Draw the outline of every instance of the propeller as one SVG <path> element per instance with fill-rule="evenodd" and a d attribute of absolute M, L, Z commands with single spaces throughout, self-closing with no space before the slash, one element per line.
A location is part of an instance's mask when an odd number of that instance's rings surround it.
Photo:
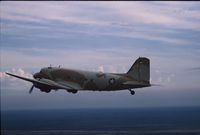
<path fill-rule="evenodd" d="M 32 71 L 32 75 L 34 79 L 40 81 L 41 78 L 40 73 L 33 73 Z M 33 93 L 32 92 L 34 87 L 35 87 L 34 82 L 31 88 L 30 87 L 29 94 Z"/>
<path fill-rule="evenodd" d="M 31 94 L 33 90 L 34 86 L 33 84 L 29 91 L 29 94 Z"/>
<path fill-rule="evenodd" d="M 29 91 L 29 94 L 31 94 L 34 88 L 34 84 L 33 84 Z M 36 75 L 35 77 L 36 74 L 33 72 L 31 73 L 34 79 L 36 79 Z"/>

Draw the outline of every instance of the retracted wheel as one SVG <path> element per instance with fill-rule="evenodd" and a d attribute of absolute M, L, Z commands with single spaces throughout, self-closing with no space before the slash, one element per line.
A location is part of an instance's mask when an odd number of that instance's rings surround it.
<path fill-rule="evenodd" d="M 44 91 L 46 92 L 47 93 L 48 93 L 52 90 L 49 89 Z"/>
<path fill-rule="evenodd" d="M 76 90 L 73 90 L 72 93 L 75 94 L 79 91 Z"/>

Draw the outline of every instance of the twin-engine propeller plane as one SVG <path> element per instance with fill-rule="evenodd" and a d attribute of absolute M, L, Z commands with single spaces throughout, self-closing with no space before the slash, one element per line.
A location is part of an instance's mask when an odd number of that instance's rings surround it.
<path fill-rule="evenodd" d="M 131 89 L 137 88 L 150 87 L 151 85 L 149 81 L 150 77 L 150 61 L 149 59 L 144 57 L 139 57 L 132 66 L 127 73 L 111 73 L 93 72 L 62 68 L 58 67 L 52 67 L 42 68 L 39 72 L 34 74 L 33 77 L 34 79 L 27 78 L 6 72 L 8 75 L 27 81 L 34 83 L 33 84 L 29 92 L 30 94 L 35 86 L 37 88 L 44 92 L 49 92 L 52 90 L 64 89 L 72 93 L 77 93 L 79 89 L 80 90 L 85 91 L 83 90 L 100 91 L 109 91 L 126 90 L 128 89 L 133 96 L 135 93 L 135 91 Z"/>

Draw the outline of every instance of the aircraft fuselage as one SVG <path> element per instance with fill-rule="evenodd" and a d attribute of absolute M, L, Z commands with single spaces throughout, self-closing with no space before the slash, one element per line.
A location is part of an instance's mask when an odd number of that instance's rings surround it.
<path fill-rule="evenodd" d="M 65 82 L 74 84 L 73 83 L 75 82 L 81 86 L 83 88 L 78 90 L 94 90 L 101 91 L 118 90 L 130 88 L 137 88 L 136 84 L 131 87 L 130 85 L 128 86 L 123 85 L 124 82 L 129 81 L 134 81 L 137 83 L 139 82 L 126 74 L 105 73 L 99 72 L 93 72 L 70 69 L 58 68 L 53 67 L 49 67 L 47 68 L 43 68 L 40 72 L 35 75 L 35 78 L 44 78 L 55 81 L 55 82 L 59 82 L 65 85 Z"/>

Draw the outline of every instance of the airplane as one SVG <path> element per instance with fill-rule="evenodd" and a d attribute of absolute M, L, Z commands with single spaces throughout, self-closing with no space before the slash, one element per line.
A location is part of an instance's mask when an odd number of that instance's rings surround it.
<path fill-rule="evenodd" d="M 50 67 L 52 66 L 46 67 L 41 69 L 40 72 L 33 74 L 33 79 L 27 78 L 10 73 L 6 72 L 8 75 L 33 83 L 32 87 L 30 88 L 29 93 L 32 93 L 34 87 L 38 88 L 39 89 L 43 92 L 49 93 L 52 90 L 64 89 L 68 92 L 74 93 L 74 94 L 78 92 L 79 91 L 89 90 L 90 91 L 110 91 L 125 90 L 129 90 L 132 96 L 136 93 L 133 89 L 137 88 L 150 87 L 151 85 L 149 79 L 150 81 L 150 60 L 147 58 L 143 57 L 139 57 L 134 63 L 128 71 L 127 73 L 111 73 L 95 72 L 79 70 L 69 69 L 58 67 Z"/>

